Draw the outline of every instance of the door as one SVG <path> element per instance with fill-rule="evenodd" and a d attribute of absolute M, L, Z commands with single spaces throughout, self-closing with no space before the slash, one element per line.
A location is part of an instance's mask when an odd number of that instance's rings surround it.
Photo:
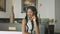
<path fill-rule="evenodd" d="M 55 0 L 55 19 L 57 20 L 55 30 L 55 32 L 59 33 L 60 31 L 60 0 Z"/>

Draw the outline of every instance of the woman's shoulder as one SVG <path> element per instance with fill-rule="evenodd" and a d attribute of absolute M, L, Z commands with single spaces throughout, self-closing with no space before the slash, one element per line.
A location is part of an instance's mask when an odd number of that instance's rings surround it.
<path fill-rule="evenodd" d="M 26 19 L 24 18 L 21 20 L 24 22 L 26 22 Z"/>
<path fill-rule="evenodd" d="M 27 19 L 23 18 L 22 21 L 23 26 L 25 24 L 26 26 L 26 20 Z"/>

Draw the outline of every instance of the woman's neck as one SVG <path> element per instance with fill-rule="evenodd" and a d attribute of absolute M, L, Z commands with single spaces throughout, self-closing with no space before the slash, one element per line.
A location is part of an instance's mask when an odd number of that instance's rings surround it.
<path fill-rule="evenodd" d="M 32 20 L 32 17 L 29 17 L 30 20 Z"/>

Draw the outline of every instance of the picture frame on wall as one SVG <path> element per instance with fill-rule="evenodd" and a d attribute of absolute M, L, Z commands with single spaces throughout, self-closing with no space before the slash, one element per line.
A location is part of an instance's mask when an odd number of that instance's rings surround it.
<path fill-rule="evenodd" d="M 26 13 L 27 7 L 30 6 L 35 6 L 35 8 L 37 4 L 37 0 L 22 0 L 22 8 L 21 6 L 22 10 L 21 13 Z"/>
<path fill-rule="evenodd" d="M 1 11 L 5 12 L 6 10 L 6 0 L 0 0 L 0 11 Z"/>

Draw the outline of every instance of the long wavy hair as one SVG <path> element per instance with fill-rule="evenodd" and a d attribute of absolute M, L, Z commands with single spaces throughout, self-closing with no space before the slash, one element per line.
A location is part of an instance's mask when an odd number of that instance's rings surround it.
<path fill-rule="evenodd" d="M 26 10 L 30 9 L 34 12 L 32 13 L 35 13 L 36 21 L 37 26 L 38 24 L 38 22 L 37 11 L 36 7 L 32 6 L 28 6 L 27 8 L 28 9 Z M 26 22 L 28 22 L 28 20 L 27 11 L 26 12 L 26 18 L 25 16 Z M 31 21 L 32 23 L 34 22 L 32 21 Z"/>

